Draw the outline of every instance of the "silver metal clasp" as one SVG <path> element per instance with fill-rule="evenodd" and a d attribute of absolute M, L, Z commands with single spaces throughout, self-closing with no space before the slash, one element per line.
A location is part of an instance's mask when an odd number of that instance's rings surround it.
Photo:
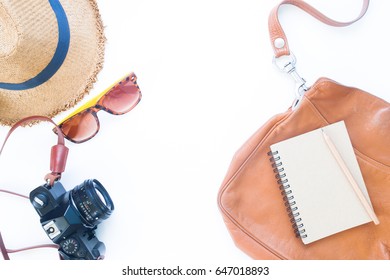
<path fill-rule="evenodd" d="M 297 108 L 300 103 L 301 100 L 305 93 L 309 88 L 306 84 L 306 80 L 301 77 L 298 73 L 295 66 L 296 64 L 296 58 L 292 53 L 289 55 L 282 56 L 278 58 L 274 57 L 273 62 L 276 67 L 283 72 L 289 74 L 295 80 L 297 87 L 296 85 L 296 90 L 295 92 L 296 98 L 294 102 L 292 107 L 293 109 Z"/>

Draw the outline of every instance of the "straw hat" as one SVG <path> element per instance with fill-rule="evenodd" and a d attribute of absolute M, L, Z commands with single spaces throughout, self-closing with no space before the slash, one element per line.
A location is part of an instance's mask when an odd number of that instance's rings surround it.
<path fill-rule="evenodd" d="M 74 106 L 92 88 L 92 84 L 96 81 L 96 76 L 102 67 L 105 41 L 102 23 L 95 0 L 30 0 L 26 1 L 14 0 L 0 0 L 0 124 L 11 125 L 22 118 L 33 115 L 43 115 L 51 118 L 61 112 Z"/>

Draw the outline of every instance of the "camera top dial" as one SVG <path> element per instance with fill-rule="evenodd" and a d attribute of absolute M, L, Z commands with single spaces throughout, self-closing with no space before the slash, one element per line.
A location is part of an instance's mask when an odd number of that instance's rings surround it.
<path fill-rule="evenodd" d="M 65 253 L 70 255 L 74 255 L 79 249 L 79 242 L 74 238 L 70 238 L 61 242 L 60 245 Z"/>

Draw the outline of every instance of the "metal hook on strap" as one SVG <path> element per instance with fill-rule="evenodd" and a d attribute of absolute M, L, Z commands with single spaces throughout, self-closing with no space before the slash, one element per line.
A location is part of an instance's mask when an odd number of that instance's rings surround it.
<path fill-rule="evenodd" d="M 296 83 L 296 89 L 295 94 L 296 98 L 294 102 L 292 107 L 293 109 L 297 108 L 302 98 L 305 93 L 309 88 L 306 84 L 306 80 L 300 76 L 296 69 L 296 59 L 295 55 L 291 53 L 290 55 L 285 55 L 277 58 L 275 57 L 273 58 L 273 62 L 276 67 L 283 72 L 288 74 L 293 78 Z"/>

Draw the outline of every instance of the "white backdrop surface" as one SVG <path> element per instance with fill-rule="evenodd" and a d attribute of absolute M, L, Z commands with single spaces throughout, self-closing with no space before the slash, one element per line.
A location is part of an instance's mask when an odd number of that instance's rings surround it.
<path fill-rule="evenodd" d="M 278 1 L 244 0 L 203 0 L 191 1 L 169 0 L 124 0 L 106 1 L 98 0 L 107 39 L 104 67 L 91 93 L 84 101 L 94 96 L 128 72 L 135 71 L 143 96 L 142 100 L 132 112 L 118 117 L 100 111 L 101 130 L 95 138 L 83 144 L 67 143 L 70 151 L 66 170 L 61 181 L 68 190 L 90 177 L 102 182 L 111 195 L 116 208 L 112 216 L 98 227 L 97 236 L 107 247 L 106 260 L 250 260 L 247 256 L 236 248 L 223 222 L 217 206 L 217 193 L 234 153 L 253 132 L 275 114 L 286 110 L 292 102 L 294 94 L 294 84 L 288 76 L 277 71 L 273 65 L 267 27 L 268 13 Z M 389 69 L 390 57 L 387 52 L 390 41 L 388 35 L 390 1 L 371 1 L 369 11 L 361 21 L 347 28 L 333 28 L 322 24 L 293 7 L 282 7 L 280 15 L 292 49 L 298 60 L 297 69 L 310 85 L 321 76 L 329 77 L 343 84 L 358 87 L 390 101 Z M 49 124 L 42 124 L 29 128 L 19 128 L 10 138 L 0 159 L 0 187 L 26 194 L 43 183 L 43 177 L 49 170 L 49 152 L 56 139 Z M 15 248 L 49 242 L 39 223 L 39 218 L 27 200 L 0 193 L 0 229 L 8 247 Z M 309 0 L 310 3 L 331 17 L 340 20 L 351 20 L 359 13 L 361 1 L 352 0 L 336 1 Z M 55 250 L 40 250 L 11 255 L 15 259 L 56 259 Z M 0 139 L 4 139 L 9 128 L 0 126 Z M 65 113 L 54 119 L 60 121 Z"/>

